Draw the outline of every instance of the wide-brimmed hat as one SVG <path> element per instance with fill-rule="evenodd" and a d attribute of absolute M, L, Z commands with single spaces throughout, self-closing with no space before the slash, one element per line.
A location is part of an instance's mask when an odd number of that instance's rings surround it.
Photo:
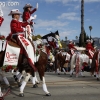
<path fill-rule="evenodd" d="M 15 14 L 23 15 L 22 14 L 18 9 L 13 9 L 13 11 L 12 9 L 8 15 L 9 16 Z"/>
<path fill-rule="evenodd" d="M 88 39 L 86 42 L 88 42 L 86 43 L 90 42 L 92 41 Z"/>
<path fill-rule="evenodd" d="M 69 42 L 74 42 L 71 40 L 69 40 Z"/>
<path fill-rule="evenodd" d="M 34 7 L 30 4 L 26 4 L 23 8 L 23 9 L 28 8 L 32 8 Z"/>

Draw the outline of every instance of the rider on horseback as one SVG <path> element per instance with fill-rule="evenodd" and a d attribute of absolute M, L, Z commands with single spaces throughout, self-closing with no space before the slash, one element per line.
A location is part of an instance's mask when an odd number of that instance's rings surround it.
<path fill-rule="evenodd" d="M 78 50 L 74 47 L 74 45 L 72 40 L 70 40 L 68 46 L 69 49 L 71 54 L 74 54 L 74 50 Z"/>
<path fill-rule="evenodd" d="M 31 27 L 34 25 L 32 24 L 36 24 L 31 21 L 35 19 L 36 19 L 37 15 L 31 16 L 36 10 L 37 12 L 38 6 L 38 2 L 35 9 L 34 7 L 33 11 L 32 9 L 31 11 L 32 6 L 29 4 L 27 4 L 23 7 L 24 11 L 22 17 L 23 21 L 26 22 L 31 22 L 31 26 L 30 24 Z M 33 32 L 32 28 L 31 28 L 31 32 Z"/>
<path fill-rule="evenodd" d="M 19 21 L 19 20 L 21 13 L 21 11 L 20 13 L 18 9 L 15 9 L 11 11 L 9 15 L 13 16 L 12 17 L 12 20 L 10 24 L 11 30 L 11 35 L 10 33 L 11 38 L 12 38 L 17 41 L 16 42 L 20 47 L 22 52 L 20 53 L 25 53 L 27 59 L 31 67 L 35 70 L 36 70 L 35 66 L 34 65 L 34 51 L 32 45 L 29 40 L 25 38 L 25 33 L 27 30 L 28 29 L 24 28 L 26 26 L 31 23 L 25 22 L 23 23 Z"/>
<path fill-rule="evenodd" d="M 32 6 L 30 4 L 26 4 L 23 9 L 24 9 L 23 16 L 22 15 L 23 21 L 30 21 L 36 18 L 36 16 L 35 14 L 33 18 L 31 15 L 32 14 L 36 11 L 37 11 L 38 7 L 38 3 L 37 2 L 36 8 L 35 8 L 31 11 Z"/>
<path fill-rule="evenodd" d="M 86 49 L 88 52 L 89 57 L 91 60 L 94 54 L 93 52 L 94 50 L 94 49 L 92 45 L 91 40 L 87 40 Z"/>

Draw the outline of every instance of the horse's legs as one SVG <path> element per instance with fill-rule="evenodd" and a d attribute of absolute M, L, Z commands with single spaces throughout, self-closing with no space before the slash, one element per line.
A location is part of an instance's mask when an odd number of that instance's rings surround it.
<path fill-rule="evenodd" d="M 1 100 L 3 100 L 3 94 L 1 90 L 1 85 L 0 88 L 0 94 Z"/>
<path fill-rule="evenodd" d="M 17 76 L 20 72 L 17 70 L 14 76 L 13 76 L 16 82 L 18 80 Z"/>
<path fill-rule="evenodd" d="M 70 72 L 70 77 L 72 77 L 74 70 L 75 69 L 71 69 Z"/>
<path fill-rule="evenodd" d="M 60 75 L 60 70 L 61 69 L 57 68 L 57 74 Z"/>
<path fill-rule="evenodd" d="M 39 82 L 36 75 L 36 72 L 34 72 L 35 76 L 35 80 L 38 85 L 39 83 Z"/>
<path fill-rule="evenodd" d="M 7 86 L 10 87 L 10 84 L 3 71 L 2 73 L 0 73 L 2 77 L 2 78 Z"/>
<path fill-rule="evenodd" d="M 20 87 L 20 92 L 19 96 L 22 97 L 24 96 L 24 93 L 23 92 L 26 85 L 31 76 L 30 73 L 27 73 L 27 74 L 24 80 L 23 81 L 21 86 Z"/>
<path fill-rule="evenodd" d="M 21 85 L 21 80 L 25 73 L 26 73 L 24 69 L 22 72 L 17 75 L 18 80 L 17 81 L 18 87 L 22 86 Z"/>
<path fill-rule="evenodd" d="M 66 73 L 66 71 L 64 67 L 62 69 L 64 73 L 65 75 Z"/>
<path fill-rule="evenodd" d="M 46 94 L 46 96 L 50 96 L 51 95 L 49 91 L 48 92 L 47 87 L 45 81 L 45 77 L 42 77 L 43 85 L 43 90 Z"/>
<path fill-rule="evenodd" d="M 26 73 L 24 69 L 21 74 L 20 72 L 18 75 L 18 82 L 20 82 L 25 73 Z"/>

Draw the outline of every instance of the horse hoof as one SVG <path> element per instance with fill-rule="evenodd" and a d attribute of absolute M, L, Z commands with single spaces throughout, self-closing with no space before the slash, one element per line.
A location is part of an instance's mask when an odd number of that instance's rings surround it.
<path fill-rule="evenodd" d="M 86 76 L 81 76 L 84 77 Z"/>
<path fill-rule="evenodd" d="M 69 76 L 72 77 L 72 75 Z"/>
<path fill-rule="evenodd" d="M 99 78 L 97 78 L 97 81 L 99 81 Z"/>
<path fill-rule="evenodd" d="M 60 73 L 57 74 L 60 75 Z"/>
<path fill-rule="evenodd" d="M 30 82 L 31 80 L 32 79 L 27 80 Z"/>
<path fill-rule="evenodd" d="M 47 96 L 51 96 L 51 94 L 49 93 L 47 94 L 45 95 Z"/>
<path fill-rule="evenodd" d="M 23 75 L 22 78 L 23 79 L 24 79 Z"/>
<path fill-rule="evenodd" d="M 15 75 L 12 77 L 16 78 L 16 75 Z"/>
<path fill-rule="evenodd" d="M 19 81 L 18 83 L 18 87 L 20 87 L 22 85 Z"/>
<path fill-rule="evenodd" d="M 93 76 L 96 77 L 96 75 Z"/>
<path fill-rule="evenodd" d="M 15 81 L 17 81 L 19 79 L 15 76 L 17 75 L 12 76 L 14 77 Z"/>
<path fill-rule="evenodd" d="M 37 88 L 39 86 L 36 84 L 32 86 L 34 87 L 32 88 Z"/>
<path fill-rule="evenodd" d="M 36 82 L 36 84 L 41 84 L 38 82 Z"/>
<path fill-rule="evenodd" d="M 63 74 L 66 75 L 66 73 Z"/>
<path fill-rule="evenodd" d="M 24 97 L 24 94 L 22 93 L 19 94 L 20 97 Z"/>

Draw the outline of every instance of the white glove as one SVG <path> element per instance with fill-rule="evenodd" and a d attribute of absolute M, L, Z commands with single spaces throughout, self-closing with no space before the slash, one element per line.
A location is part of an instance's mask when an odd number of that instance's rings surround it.
<path fill-rule="evenodd" d="M 1 8 L 1 5 L 0 7 L 0 16 L 3 17 L 3 12 Z"/>
<path fill-rule="evenodd" d="M 23 28 L 24 33 L 26 30 L 27 32 L 27 28 Z"/>
<path fill-rule="evenodd" d="M 36 19 L 37 15 L 32 16 L 30 17 L 30 21 Z"/>
<path fill-rule="evenodd" d="M 36 19 L 37 15 L 33 15 L 35 16 L 32 18 Z"/>
<path fill-rule="evenodd" d="M 36 9 L 38 10 L 38 2 L 36 5 Z"/>

